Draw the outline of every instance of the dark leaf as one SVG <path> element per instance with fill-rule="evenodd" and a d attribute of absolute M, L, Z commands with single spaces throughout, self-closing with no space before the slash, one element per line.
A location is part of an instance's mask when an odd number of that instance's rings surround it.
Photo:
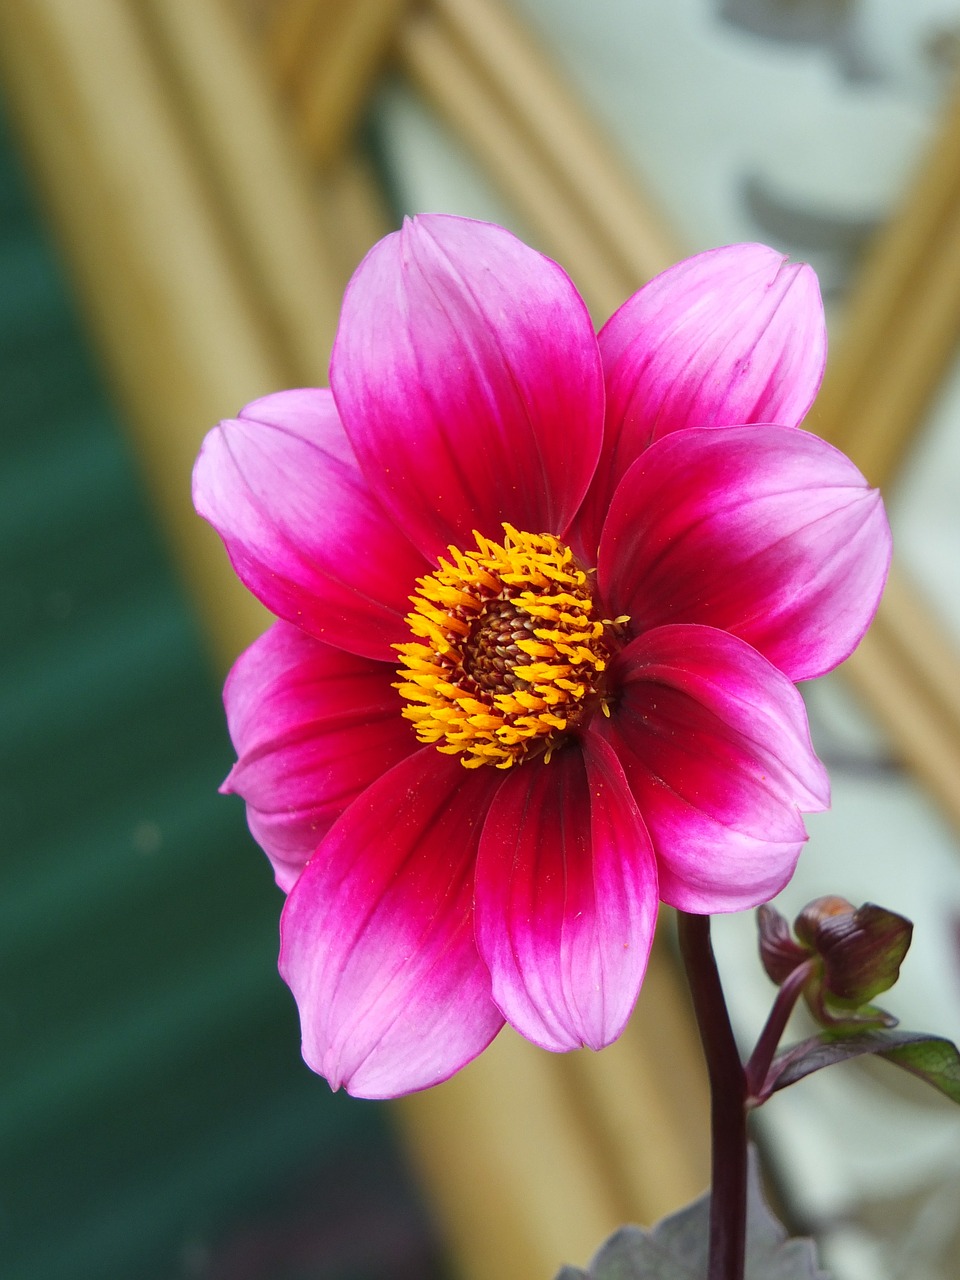
<path fill-rule="evenodd" d="M 779 987 L 798 966 L 809 960 L 812 954 L 811 949 L 801 945 L 792 937 L 789 922 L 770 903 L 760 905 L 756 913 L 761 961 L 767 976 Z"/>
<path fill-rule="evenodd" d="M 764 1096 L 783 1088 L 824 1067 L 868 1054 L 877 1055 L 924 1080 L 955 1102 L 960 1103 L 960 1053 L 950 1040 L 926 1034 L 897 1031 L 870 1030 L 848 1035 L 824 1032 L 785 1050 L 774 1059 L 764 1087 Z"/>
<path fill-rule="evenodd" d="M 706 1195 L 648 1230 L 633 1226 L 623 1227 L 607 1240 L 592 1260 L 586 1272 L 566 1266 L 555 1280 L 705 1280 L 708 1265 L 709 1199 Z M 788 1240 L 784 1229 L 771 1213 L 761 1191 L 756 1154 L 752 1151 L 748 1183 L 746 1280 L 828 1280 L 827 1275 L 818 1268 L 812 1243 L 807 1240 Z"/>

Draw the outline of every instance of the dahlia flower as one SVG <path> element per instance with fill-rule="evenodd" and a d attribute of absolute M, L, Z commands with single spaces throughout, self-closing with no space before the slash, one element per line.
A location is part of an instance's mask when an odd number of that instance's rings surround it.
<path fill-rule="evenodd" d="M 621 1033 L 641 987 L 660 900 L 696 914 L 753 907 L 788 881 L 806 837 L 801 814 L 828 806 L 829 790 L 794 682 L 828 672 L 854 649 L 876 609 L 891 547 L 881 500 L 842 453 L 798 427 L 819 388 L 826 351 L 822 310 L 814 273 L 757 244 L 717 249 L 678 264 L 638 291 L 596 335 L 583 302 L 564 271 L 499 227 L 439 215 L 418 217 L 371 249 L 347 289 L 327 389 L 293 390 L 261 398 L 208 434 L 195 468 L 195 507 L 220 533 L 238 576 L 279 619 L 233 666 L 224 699 L 238 759 L 223 788 L 245 798 L 250 826 L 288 896 L 282 913 L 280 968 L 298 1003 L 307 1064 L 357 1096 L 393 1096 L 442 1081 L 482 1051 L 505 1022 L 547 1050 L 605 1046 Z"/>

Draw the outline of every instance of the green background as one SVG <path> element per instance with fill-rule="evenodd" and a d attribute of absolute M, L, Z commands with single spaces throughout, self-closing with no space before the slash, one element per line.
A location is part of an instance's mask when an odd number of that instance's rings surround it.
<path fill-rule="evenodd" d="M 231 761 L 217 682 L 139 486 L 135 462 L 78 324 L 61 266 L 37 212 L 8 134 L 0 134 L 0 987 L 0 1276 L 7 1280 L 167 1280 L 180 1276 L 234 1280 L 437 1275 L 436 1250 L 379 1108 L 332 1093 L 302 1065 L 294 1005 L 276 972 L 278 895 L 267 864 L 246 831 L 241 804 L 216 793 Z"/>

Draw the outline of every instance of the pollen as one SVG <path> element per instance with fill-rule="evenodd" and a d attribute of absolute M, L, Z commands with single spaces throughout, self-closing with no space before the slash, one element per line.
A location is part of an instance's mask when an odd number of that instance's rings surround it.
<path fill-rule="evenodd" d="M 458 754 L 467 769 L 491 764 L 503 770 L 536 756 L 548 761 L 560 742 L 598 708 L 604 711 L 603 676 L 610 656 L 606 630 L 624 619 L 607 624 L 597 614 L 592 575 L 580 567 L 571 550 L 552 535 L 524 533 L 504 523 L 504 541 L 499 544 L 475 532 L 476 549 L 461 550 L 451 546 L 435 572 L 419 580 L 407 621 L 414 640 L 395 646 L 402 659 L 397 687 L 405 700 L 403 715 L 412 722 L 419 740 L 449 754 Z"/>

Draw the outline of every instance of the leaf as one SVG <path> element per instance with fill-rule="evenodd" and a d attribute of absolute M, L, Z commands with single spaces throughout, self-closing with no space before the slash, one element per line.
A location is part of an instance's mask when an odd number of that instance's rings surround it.
<path fill-rule="evenodd" d="M 592 1260 L 587 1271 L 571 1267 L 564 1267 L 555 1280 L 705 1280 L 708 1265 L 709 1195 L 705 1195 L 648 1230 L 634 1226 L 623 1227 L 605 1242 Z M 755 1152 L 751 1149 L 748 1178 L 746 1280 L 829 1280 L 817 1266 L 813 1244 L 807 1240 L 789 1240 L 783 1227 L 770 1212 L 763 1195 Z"/>
<path fill-rule="evenodd" d="M 871 1030 L 850 1034 L 822 1033 L 789 1048 L 777 1055 L 772 1064 L 763 1088 L 763 1096 L 785 1087 L 822 1068 L 867 1054 L 877 1055 L 924 1080 L 955 1102 L 960 1103 L 960 1053 L 952 1042 L 943 1038 L 922 1033 L 882 1030 Z"/>

